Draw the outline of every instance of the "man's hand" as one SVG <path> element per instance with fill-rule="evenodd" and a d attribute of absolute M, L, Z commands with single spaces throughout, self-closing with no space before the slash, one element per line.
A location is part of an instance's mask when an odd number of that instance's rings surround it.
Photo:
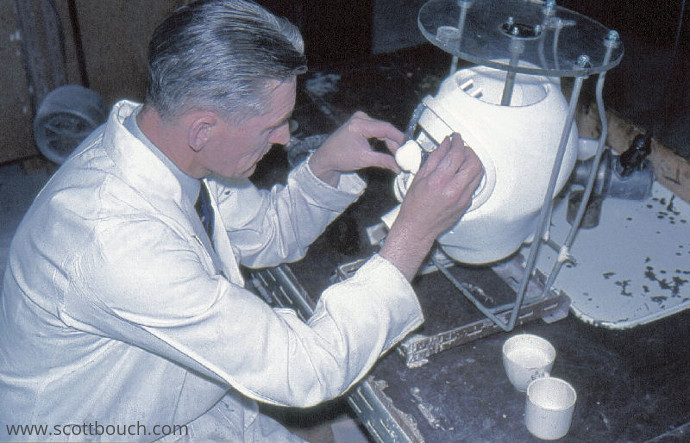
<path fill-rule="evenodd" d="M 368 141 L 371 137 L 384 141 L 391 153 L 395 153 L 397 149 L 405 140 L 404 134 L 389 123 L 371 118 L 365 113 L 358 111 L 342 126 L 332 134 L 310 158 L 309 165 L 313 173 L 321 180 L 333 186 L 337 186 L 341 173 L 346 173 L 369 167 L 378 167 L 388 169 L 398 173 L 399 168 L 392 154 L 374 151 Z"/>
<path fill-rule="evenodd" d="M 471 149 L 465 146 L 459 133 L 445 139 L 437 149 L 431 153 L 416 175 L 406 194 L 398 215 L 379 254 L 391 262 L 411 281 L 436 238 L 454 225 L 471 205 L 473 194 L 480 182 L 483 175 L 483 168 L 479 159 Z"/>

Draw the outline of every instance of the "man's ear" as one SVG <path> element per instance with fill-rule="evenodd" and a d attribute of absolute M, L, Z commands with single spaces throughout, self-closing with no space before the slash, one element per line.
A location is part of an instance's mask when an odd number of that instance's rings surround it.
<path fill-rule="evenodd" d="M 214 127 L 218 124 L 218 117 L 213 113 L 204 111 L 196 113 L 191 117 L 187 132 L 189 147 L 195 152 L 201 151 L 209 142 L 212 136 Z"/>

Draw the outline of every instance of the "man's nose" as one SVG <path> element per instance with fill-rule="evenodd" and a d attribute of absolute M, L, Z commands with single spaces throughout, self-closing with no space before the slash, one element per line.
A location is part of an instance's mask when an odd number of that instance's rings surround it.
<path fill-rule="evenodd" d="M 288 121 L 282 125 L 274 130 L 269 141 L 274 144 L 286 145 L 290 140 L 290 133 L 289 126 L 290 128 Z"/>

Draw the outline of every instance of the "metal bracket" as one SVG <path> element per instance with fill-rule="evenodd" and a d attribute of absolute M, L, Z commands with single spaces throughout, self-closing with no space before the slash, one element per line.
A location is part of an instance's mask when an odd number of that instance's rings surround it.
<path fill-rule="evenodd" d="M 383 391 L 387 386 L 386 380 L 376 380 L 372 375 L 361 383 L 348 395 L 348 402 L 376 442 L 384 443 L 404 443 L 423 442 L 424 439 L 418 429 L 416 421 L 413 417 L 401 411 L 394 406 L 393 402 Z"/>
<path fill-rule="evenodd" d="M 296 277 L 287 265 L 280 265 L 275 267 L 258 270 L 250 272 L 250 278 L 248 281 L 249 289 L 260 295 L 268 303 L 275 306 L 286 307 L 294 309 L 302 320 L 307 321 L 313 313 L 314 302 L 308 297 L 308 293 L 299 283 Z"/>
<path fill-rule="evenodd" d="M 402 341 L 396 350 L 404 359 L 407 366 L 412 368 L 421 366 L 428 362 L 427 357 L 503 330 L 493 319 L 485 318 L 477 321 L 429 336 L 423 335 L 414 335 Z M 570 298 L 563 292 L 549 291 L 548 296 L 543 298 L 545 276 L 537 271 L 528 288 L 526 296 L 517 316 L 516 324 L 520 325 L 540 318 L 549 324 L 564 318 L 568 315 L 570 304 Z M 522 257 L 518 254 L 512 260 L 492 267 L 492 270 L 514 290 L 519 288 L 521 274 L 525 272 L 522 262 Z M 338 267 L 331 279 L 333 283 L 350 278 L 365 261 L 361 259 L 352 262 L 346 263 Z M 492 309 L 492 315 L 503 322 L 507 322 L 513 310 L 512 304 Z M 460 285 L 465 285 L 456 281 Z"/>
<path fill-rule="evenodd" d="M 404 340 L 396 349 L 405 360 L 406 366 L 410 368 L 422 366 L 428 362 L 428 357 L 441 352 L 495 333 L 503 331 L 500 327 L 488 318 L 486 318 L 440 333 L 430 336 L 414 335 Z M 541 318 L 547 321 L 547 317 L 554 322 L 554 318 L 563 318 L 563 310 L 566 315 L 571 301 L 565 294 L 561 293 L 555 298 L 551 298 L 531 304 L 523 304 L 518 316 L 517 325 L 519 325 Z M 512 312 L 508 309 L 494 315 L 506 322 Z"/>

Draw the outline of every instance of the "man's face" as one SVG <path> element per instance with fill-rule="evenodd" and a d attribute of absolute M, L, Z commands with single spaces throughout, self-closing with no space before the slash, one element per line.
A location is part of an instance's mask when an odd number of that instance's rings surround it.
<path fill-rule="evenodd" d="M 286 144 L 290 141 L 289 122 L 295 104 L 296 92 L 296 78 L 282 83 L 276 82 L 267 85 L 272 90 L 267 112 L 262 115 L 253 117 L 241 123 L 230 124 L 223 121 L 214 129 L 214 135 L 208 146 L 204 148 L 202 152 L 204 159 L 205 169 L 225 177 L 250 177 L 256 169 L 256 165 L 274 144 Z"/>

